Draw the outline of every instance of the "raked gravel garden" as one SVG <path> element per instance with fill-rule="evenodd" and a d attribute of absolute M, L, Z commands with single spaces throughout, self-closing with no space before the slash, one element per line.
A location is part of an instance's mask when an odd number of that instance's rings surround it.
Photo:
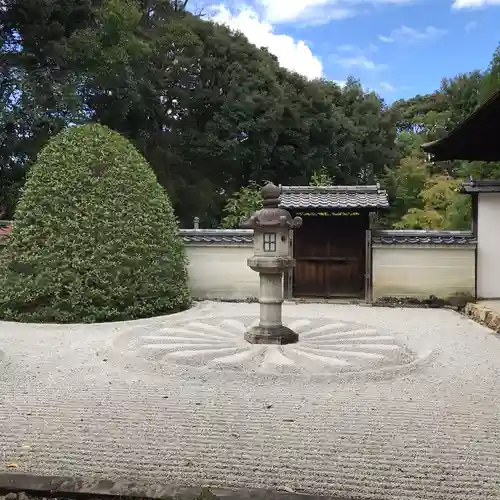
<path fill-rule="evenodd" d="M 305 340 L 294 347 L 248 348 L 239 342 L 238 329 L 258 317 L 258 305 L 202 302 L 187 311 L 168 316 L 118 323 L 67 325 L 0 323 L 1 377 L 0 431 L 2 468 L 6 471 L 51 475 L 84 475 L 218 487 L 263 488 L 355 498 L 475 499 L 500 498 L 500 432 L 497 424 L 500 413 L 500 340 L 491 331 L 450 310 L 403 309 L 321 304 L 284 304 L 284 323 L 294 324 Z"/>

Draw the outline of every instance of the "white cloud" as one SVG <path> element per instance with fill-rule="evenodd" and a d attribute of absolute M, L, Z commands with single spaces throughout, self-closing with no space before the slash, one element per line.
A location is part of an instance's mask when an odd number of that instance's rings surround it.
<path fill-rule="evenodd" d="M 387 65 L 378 63 L 371 59 L 371 54 L 377 53 L 378 47 L 372 43 L 365 47 L 360 47 L 356 45 L 348 44 L 341 45 L 336 48 L 336 52 L 329 56 L 329 60 L 334 63 L 347 69 L 359 68 L 364 70 L 375 71 L 386 69 Z"/>
<path fill-rule="evenodd" d="M 351 57 L 341 57 L 335 54 L 331 56 L 331 60 L 337 64 L 345 68 L 350 69 L 355 68 L 359 68 L 367 70 L 376 71 L 381 70 L 387 68 L 387 65 L 377 63 L 364 55 L 354 55 Z"/>
<path fill-rule="evenodd" d="M 303 25 L 311 25 L 324 24 L 334 20 L 339 20 L 351 17 L 361 12 L 366 11 L 365 7 L 369 7 L 378 4 L 382 4 L 395 5 L 412 3 L 419 0 L 238 0 L 234 3 L 230 0 L 226 0 L 225 6 L 230 5 L 239 5 L 239 10 L 246 10 L 250 9 L 256 12 L 262 20 L 271 23 L 272 25 L 290 23 L 299 23 Z"/>
<path fill-rule="evenodd" d="M 393 92 L 395 89 L 393 85 L 392 85 L 388 82 L 381 82 L 379 85 L 380 89 L 384 90 L 388 92 Z"/>
<path fill-rule="evenodd" d="M 452 7 L 455 9 L 470 8 L 477 8 L 489 6 L 500 5 L 500 0 L 454 0 Z"/>
<path fill-rule="evenodd" d="M 406 26 L 402 26 L 394 30 L 387 36 L 379 35 L 379 40 L 386 43 L 404 42 L 411 43 L 421 41 L 433 40 L 438 38 L 447 34 L 447 30 L 442 29 L 431 26 L 426 27 L 425 29 L 421 31 Z"/>
<path fill-rule="evenodd" d="M 473 21 L 467 23 L 464 28 L 467 33 L 469 33 L 475 29 L 476 27 L 477 29 L 477 22 Z"/>
<path fill-rule="evenodd" d="M 313 54 L 309 46 L 302 40 L 295 40 L 288 35 L 275 33 L 273 25 L 269 22 L 261 19 L 253 9 L 247 7 L 234 14 L 228 10 L 224 5 L 213 8 L 214 14 L 211 18 L 217 22 L 225 24 L 234 30 L 242 32 L 251 42 L 259 47 L 265 47 L 278 58 L 281 65 L 290 70 L 295 71 L 311 79 L 318 78 L 323 75 L 323 65 L 321 59 Z"/>
<path fill-rule="evenodd" d="M 353 45 L 350 44 L 340 45 L 337 49 L 338 52 L 349 53 L 355 53 L 360 54 L 373 53 L 378 51 L 378 47 L 374 44 L 372 43 L 367 46 L 368 47 L 363 48 Z"/>
<path fill-rule="evenodd" d="M 291 20 L 294 21 L 301 17 L 303 13 L 311 9 L 322 7 L 329 3 L 329 0 L 258 0 L 258 4 L 264 9 L 266 19 L 272 22 L 286 22 Z"/>
<path fill-rule="evenodd" d="M 348 44 L 345 44 L 338 47 L 337 48 L 338 51 L 341 52 L 355 52 L 359 49 L 356 46 Z"/>
<path fill-rule="evenodd" d="M 273 24 L 295 22 L 307 22 L 315 24 L 328 22 L 332 20 L 337 20 L 349 17 L 354 13 L 352 9 L 346 6 L 342 6 L 335 0 L 258 0 L 258 3 L 261 8 L 264 18 Z"/>

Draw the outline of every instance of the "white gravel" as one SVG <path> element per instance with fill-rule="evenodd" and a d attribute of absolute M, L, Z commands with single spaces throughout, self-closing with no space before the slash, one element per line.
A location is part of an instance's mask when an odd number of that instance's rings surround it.
<path fill-rule="evenodd" d="M 5 353 L 0 365 L 0 470 L 41 474 L 94 475 L 127 480 L 148 479 L 192 485 L 202 484 L 229 487 L 263 487 L 359 498 L 436 499 L 500 499 L 500 339 L 485 328 L 448 310 L 399 309 L 319 304 L 285 304 L 284 316 L 289 321 L 305 318 L 362 324 L 392 337 L 415 353 L 433 353 L 419 366 L 381 378 L 376 371 L 363 377 L 313 376 L 303 371 L 283 374 L 207 367 L 207 363 L 182 363 L 150 358 L 133 341 L 177 323 L 225 315 L 229 318 L 255 317 L 258 304 L 203 303 L 186 313 L 154 319 L 103 325 L 28 325 L 0 322 L 0 350 Z"/>

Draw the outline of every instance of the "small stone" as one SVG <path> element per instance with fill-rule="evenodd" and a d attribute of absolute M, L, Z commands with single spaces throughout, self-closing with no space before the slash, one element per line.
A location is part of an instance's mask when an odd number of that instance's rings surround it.
<path fill-rule="evenodd" d="M 19 494 L 18 492 L 17 499 L 20 500 L 28 500 L 28 496 L 24 492 L 20 492 Z"/>
<path fill-rule="evenodd" d="M 5 495 L 5 500 L 17 500 L 17 496 L 16 493 L 7 493 L 9 494 Z"/>

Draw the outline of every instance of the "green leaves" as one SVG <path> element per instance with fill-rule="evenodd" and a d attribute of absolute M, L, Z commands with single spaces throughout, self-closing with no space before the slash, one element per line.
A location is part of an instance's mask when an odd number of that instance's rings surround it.
<path fill-rule="evenodd" d="M 415 155 L 407 158 L 403 158 L 398 166 L 391 169 L 387 168 L 381 182 L 388 192 L 391 204 L 391 210 L 389 214 L 385 216 L 386 221 L 390 227 L 402 218 L 409 210 L 423 208 L 423 202 L 420 193 L 424 189 L 425 183 L 428 177 L 428 166 L 421 157 Z"/>
<path fill-rule="evenodd" d="M 470 229 L 471 221 L 471 212 L 470 197 L 464 195 L 459 193 L 459 188 L 462 181 L 445 176 L 431 176 L 425 183 L 425 188 L 418 194 L 422 204 L 420 208 L 410 208 L 400 221 L 394 224 L 394 227 L 398 229 L 426 229 L 461 230 Z"/>
<path fill-rule="evenodd" d="M 28 177 L 14 217 L 14 229 L 0 258 L 0 287 L 3 292 L 0 298 L 0 316 L 5 319 L 23 321 L 84 322 L 130 319 L 181 310 L 189 305 L 185 251 L 178 233 L 177 222 L 168 198 L 157 183 L 152 171 L 142 157 L 128 141 L 108 128 L 97 125 L 85 125 L 64 130 L 42 150 Z M 100 174 L 96 178 L 96 166 Z"/>
<path fill-rule="evenodd" d="M 224 213 L 225 215 L 222 221 L 222 228 L 231 229 L 236 229 L 240 227 L 241 222 L 251 216 L 256 211 L 262 208 L 263 199 L 261 193 L 262 186 L 252 181 L 249 185 L 243 187 L 229 198 L 224 208 Z"/>
<path fill-rule="evenodd" d="M 500 44 L 494 52 L 490 63 L 487 71 L 484 77 L 480 91 L 479 100 L 480 104 L 482 104 L 488 100 L 494 93 L 500 90 Z"/>
<path fill-rule="evenodd" d="M 313 186 L 329 186 L 334 184 L 334 180 L 330 174 L 325 166 L 322 167 L 314 171 L 313 171 L 309 185 Z"/>

